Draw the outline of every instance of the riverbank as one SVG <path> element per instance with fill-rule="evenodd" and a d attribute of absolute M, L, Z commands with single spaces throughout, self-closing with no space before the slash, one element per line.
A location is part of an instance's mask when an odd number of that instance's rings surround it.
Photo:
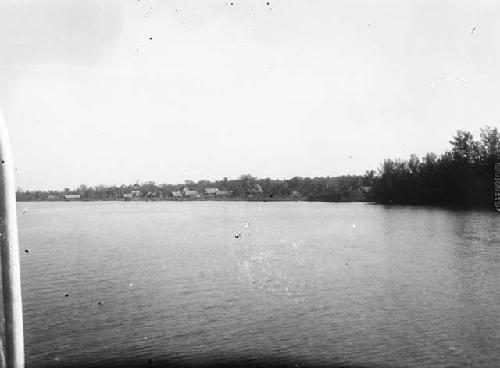
<path fill-rule="evenodd" d="M 278 196 L 268 197 L 261 196 L 257 197 L 238 197 L 218 198 L 214 197 L 200 198 L 141 198 L 134 199 L 118 198 L 90 199 L 73 199 L 69 200 L 61 199 L 46 200 L 48 199 L 32 200 L 17 199 L 17 203 L 40 202 L 119 202 L 207 202 L 205 201 L 222 202 L 226 201 L 233 202 L 323 202 L 340 203 L 363 202 L 371 202 L 367 200 L 322 200 L 315 198 L 302 197 L 294 198 L 282 196 Z"/>

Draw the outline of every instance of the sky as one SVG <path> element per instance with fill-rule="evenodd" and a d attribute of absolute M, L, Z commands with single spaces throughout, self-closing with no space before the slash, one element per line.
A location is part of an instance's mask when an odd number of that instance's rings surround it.
<path fill-rule="evenodd" d="M 470 130 L 477 138 L 480 126 L 500 126 L 500 2 L 479 0 L 355 1 L 233 0 L 182 0 L 160 1 L 142 0 L 98 1 L 2 0 L 0 10 L 0 105 L 10 134 L 16 168 L 16 184 L 24 189 L 58 189 L 88 185 L 119 185 L 152 180 L 158 183 L 177 183 L 189 180 L 232 178 L 248 173 L 261 178 L 290 178 L 294 176 L 329 176 L 356 174 L 377 168 L 384 158 L 406 158 L 412 153 L 445 152 L 456 129 Z"/>

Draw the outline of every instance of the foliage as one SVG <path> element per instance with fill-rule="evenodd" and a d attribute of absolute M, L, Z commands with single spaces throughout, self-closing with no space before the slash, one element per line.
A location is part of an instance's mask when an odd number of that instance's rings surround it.
<path fill-rule="evenodd" d="M 497 128 L 483 127 L 481 131 L 479 140 L 475 140 L 470 132 L 458 130 L 450 142 L 452 149 L 439 156 L 433 153 L 427 153 L 421 161 L 415 154 L 407 160 L 385 160 L 373 182 L 373 197 L 375 201 L 386 203 L 415 204 L 429 204 L 461 206 L 494 207 L 494 170 L 495 162 L 499 162 L 500 144 L 500 138 Z"/>

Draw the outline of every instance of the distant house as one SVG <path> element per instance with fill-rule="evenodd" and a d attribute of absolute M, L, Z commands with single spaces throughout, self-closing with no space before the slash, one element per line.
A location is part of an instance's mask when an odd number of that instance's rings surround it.
<path fill-rule="evenodd" d="M 362 192 L 365 194 L 370 193 L 372 191 L 372 187 L 370 186 L 363 186 L 365 187 L 361 187 Z"/>
<path fill-rule="evenodd" d="M 294 191 L 291 192 L 291 197 L 298 198 L 296 197 L 300 197 L 300 195 L 299 191 L 294 190 Z"/>
<path fill-rule="evenodd" d="M 132 198 L 132 193 L 124 193 L 123 196 L 124 199 L 127 200 L 131 200 Z"/>
<path fill-rule="evenodd" d="M 162 199 L 163 198 L 163 194 L 158 190 L 154 190 L 156 191 L 149 191 L 146 196 L 148 198 L 158 198 Z"/>
<path fill-rule="evenodd" d="M 66 194 L 64 197 L 64 198 L 66 201 L 75 200 L 80 200 L 81 198 L 80 194 Z"/>
<path fill-rule="evenodd" d="M 109 189 L 105 191 L 105 198 L 107 199 L 111 199 L 117 197 L 117 193 L 115 189 Z"/>
<path fill-rule="evenodd" d="M 194 190 L 189 190 L 186 188 L 184 188 L 183 193 L 183 194 L 185 197 L 194 198 L 199 198 L 200 196 L 199 192 Z"/>
<path fill-rule="evenodd" d="M 132 197 L 141 197 L 142 195 L 141 191 L 139 190 L 132 190 L 131 193 Z"/>
<path fill-rule="evenodd" d="M 55 195 L 48 195 L 47 199 L 50 200 L 56 200 L 59 198 Z"/>
<path fill-rule="evenodd" d="M 216 194 L 217 197 L 226 197 L 230 195 L 230 192 L 225 190 L 218 190 Z"/>
<path fill-rule="evenodd" d="M 172 196 L 175 198 L 182 198 L 182 194 L 181 191 L 172 191 Z"/>
<path fill-rule="evenodd" d="M 218 191 L 218 189 L 216 188 L 206 188 L 205 190 L 205 194 L 208 196 L 213 197 L 217 195 Z"/>

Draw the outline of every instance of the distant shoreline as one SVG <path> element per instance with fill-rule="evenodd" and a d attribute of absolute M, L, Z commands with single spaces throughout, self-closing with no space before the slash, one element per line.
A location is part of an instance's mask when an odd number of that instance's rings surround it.
<path fill-rule="evenodd" d="M 66 200 L 62 199 L 52 200 L 17 200 L 17 203 L 50 203 L 75 202 L 79 203 L 102 202 L 258 202 L 262 203 L 273 202 L 298 202 L 321 203 L 365 203 L 375 205 L 380 205 L 392 208 L 403 207 L 434 208 L 438 208 L 452 210 L 470 210 L 491 211 L 500 212 L 500 210 L 490 206 L 464 205 L 437 204 L 419 203 L 387 203 L 370 200 L 320 200 L 304 198 L 293 199 L 284 197 L 272 198 L 257 197 L 251 198 L 234 197 L 232 198 L 190 198 L 174 199 L 170 198 L 166 199 L 139 199 L 127 200 L 120 198 L 81 200 Z"/>
<path fill-rule="evenodd" d="M 335 203 L 370 202 L 372 201 L 362 200 L 319 200 L 304 198 L 274 197 L 271 198 L 267 197 L 253 197 L 249 198 L 237 197 L 232 197 L 230 198 L 189 198 L 175 199 L 171 198 L 161 199 L 143 199 L 145 198 L 128 200 L 121 198 L 97 199 L 87 199 L 67 200 L 63 199 L 47 200 L 48 199 L 40 200 L 17 200 L 18 203 L 40 202 L 41 203 L 79 202 L 206 202 L 210 201 L 215 202 L 316 202 Z"/>

